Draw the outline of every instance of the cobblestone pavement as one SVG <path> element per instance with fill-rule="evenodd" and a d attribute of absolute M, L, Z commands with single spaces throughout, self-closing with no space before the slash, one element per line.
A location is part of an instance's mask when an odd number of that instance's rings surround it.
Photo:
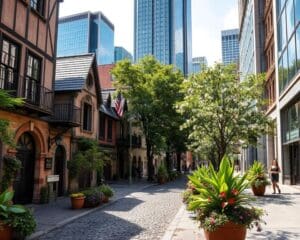
<path fill-rule="evenodd" d="M 149 240 L 159 239 L 163 236 L 166 229 L 176 214 L 182 203 L 181 196 L 186 180 L 183 178 L 176 181 L 163 185 L 152 186 L 142 191 L 133 193 L 130 195 L 103 209 L 76 220 L 73 222 L 61 228 L 51 232 L 39 238 L 41 240 L 89 240 Z"/>

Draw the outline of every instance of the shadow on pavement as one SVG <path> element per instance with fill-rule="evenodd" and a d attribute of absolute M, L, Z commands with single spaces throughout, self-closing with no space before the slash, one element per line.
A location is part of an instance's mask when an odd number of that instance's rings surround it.
<path fill-rule="evenodd" d="M 110 209 L 109 211 L 124 211 L 124 212 L 132 210 L 134 208 L 140 204 L 144 202 L 145 201 L 140 200 L 136 198 L 130 197 L 126 197 L 122 199 L 121 199 L 117 202 L 118 204 L 113 203 L 113 208 L 112 210 Z M 106 210 L 107 208 L 103 209 Z"/>
<path fill-rule="evenodd" d="M 55 230 L 39 238 L 39 240 L 50 240 L 54 239 L 65 240 L 114 240 L 128 240 L 141 233 L 144 229 L 137 225 L 126 220 L 107 213 L 99 212 L 101 211 L 90 214 L 94 216 L 91 218 L 81 218 L 76 221 L 65 226 L 61 229 Z M 116 223 L 118 224 L 111 224 Z"/>
<path fill-rule="evenodd" d="M 293 240 L 300 239 L 300 234 L 287 231 L 278 231 L 274 232 L 268 231 L 262 231 L 264 232 L 251 233 L 247 239 L 248 240 Z"/>
<path fill-rule="evenodd" d="M 275 194 L 277 195 L 269 194 L 262 197 L 256 197 L 255 205 L 262 207 L 266 204 L 287 205 L 291 206 L 295 204 L 294 199 L 291 197 L 296 194 L 292 193 L 294 194 Z"/>

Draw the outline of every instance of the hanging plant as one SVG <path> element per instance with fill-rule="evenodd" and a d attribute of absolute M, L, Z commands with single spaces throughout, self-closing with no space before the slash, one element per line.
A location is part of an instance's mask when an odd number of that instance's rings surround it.
<path fill-rule="evenodd" d="M 19 160 L 14 156 L 9 156 L 7 155 L 3 157 L 3 164 L 4 162 L 3 170 L 3 174 L 1 184 L 1 190 L 4 191 L 11 185 L 13 181 L 16 177 L 18 173 L 22 167 L 22 164 L 20 160 Z"/>

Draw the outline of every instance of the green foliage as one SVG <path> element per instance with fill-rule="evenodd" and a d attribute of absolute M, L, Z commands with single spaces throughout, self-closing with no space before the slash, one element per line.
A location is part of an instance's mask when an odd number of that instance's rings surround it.
<path fill-rule="evenodd" d="M 169 176 L 168 173 L 168 172 L 166 167 L 163 163 L 159 165 L 157 175 L 158 179 L 163 179 L 167 180 Z"/>
<path fill-rule="evenodd" d="M 42 188 L 41 186 L 40 195 L 40 202 L 41 204 L 48 203 L 49 201 L 49 190 L 47 186 L 43 186 Z"/>
<path fill-rule="evenodd" d="M 265 134 L 271 123 L 265 114 L 263 108 L 266 101 L 262 98 L 264 89 L 264 75 L 251 75 L 246 77 L 243 81 L 239 81 L 239 77 L 235 65 L 225 65 L 217 64 L 213 67 L 204 69 L 201 73 L 193 75 L 188 79 L 183 82 L 181 92 L 185 94 L 184 100 L 177 103 L 178 111 L 186 117 L 186 122 L 181 126 L 189 131 L 190 147 L 196 152 L 204 154 L 207 160 L 212 160 L 215 168 L 218 168 L 221 160 L 224 155 L 236 152 L 240 143 L 255 145 L 257 139 L 261 134 Z"/>
<path fill-rule="evenodd" d="M 128 116 L 135 116 L 136 120 L 140 122 L 143 133 L 146 139 L 148 166 L 148 171 L 149 179 L 152 179 L 153 169 L 152 159 L 154 154 L 171 147 L 180 146 L 184 145 L 184 139 L 180 130 L 180 126 L 184 121 L 182 116 L 176 112 L 175 103 L 183 98 L 183 94 L 179 92 L 181 84 L 183 80 L 183 76 L 179 71 L 175 71 L 173 66 L 169 65 L 164 65 L 158 62 L 154 57 L 146 56 L 137 64 L 133 64 L 127 60 L 118 62 L 112 72 L 115 77 L 115 86 L 124 96 L 129 102 Z"/>
<path fill-rule="evenodd" d="M 13 192 L 7 190 L 0 194 L 0 220 L 5 222 L 9 220 L 11 214 L 20 214 L 25 212 L 26 211 L 24 207 L 20 205 L 14 205 L 13 206 L 12 201 L 14 194 Z"/>
<path fill-rule="evenodd" d="M 95 188 L 93 188 L 82 191 L 83 195 L 84 194 L 86 198 L 85 197 L 84 207 L 90 208 L 88 207 L 94 207 L 99 205 L 101 201 L 101 196 L 102 194 L 99 189 Z"/>
<path fill-rule="evenodd" d="M 22 164 L 20 160 L 13 156 L 9 156 L 7 155 L 3 157 L 3 165 L 4 163 L 3 170 L 3 175 L 1 181 L 1 190 L 3 191 L 7 189 L 12 183 L 12 182 L 21 168 L 22 166 Z"/>
<path fill-rule="evenodd" d="M 24 213 L 16 214 L 12 214 L 11 213 L 10 218 L 6 223 L 13 228 L 14 232 L 15 232 L 21 236 L 24 237 L 31 235 L 35 231 L 36 227 L 36 222 L 34 217 L 32 213 L 29 209 L 26 208 Z"/>
<path fill-rule="evenodd" d="M 250 182 L 250 184 L 256 186 L 254 187 L 258 187 L 262 185 L 269 185 L 270 183 L 267 179 L 267 177 L 264 164 L 260 162 L 256 161 L 255 161 L 248 171 L 248 177 L 247 177 Z"/>
<path fill-rule="evenodd" d="M 242 192 L 249 186 L 249 182 L 247 180 L 247 173 L 241 177 L 239 176 L 234 176 L 234 168 L 232 163 L 228 157 L 225 155 L 220 164 L 219 172 L 215 170 L 211 164 L 209 168 L 203 167 L 197 169 L 189 178 L 195 189 L 192 196 L 189 196 L 188 209 L 196 212 L 202 228 L 210 231 L 222 225 L 228 221 L 231 221 L 238 224 L 242 224 L 251 227 L 253 222 L 259 222 L 262 214 L 262 210 L 249 207 L 249 205 L 252 199 L 247 195 Z"/>
<path fill-rule="evenodd" d="M 16 146 L 15 145 L 13 139 L 13 133 L 10 131 L 9 126 L 9 122 L 6 120 L 0 119 L 0 141 L 12 147 Z M 0 106 L 3 108 L 13 108 L 13 107 L 22 105 L 23 101 L 22 99 L 18 98 L 14 98 L 9 95 L 9 92 L 5 91 L 7 90 L 0 89 Z"/>
<path fill-rule="evenodd" d="M 104 184 L 100 186 L 99 189 L 105 196 L 110 198 L 111 197 L 115 194 L 114 193 L 111 187 L 107 185 Z"/>
<path fill-rule="evenodd" d="M 104 165 L 109 161 L 109 159 L 107 155 L 103 152 L 101 150 L 96 140 L 89 139 L 85 138 L 80 138 L 78 141 L 78 152 L 76 153 L 71 161 L 68 161 L 67 166 L 69 171 L 69 175 L 70 179 L 73 179 L 77 177 L 82 173 L 95 170 L 98 172 L 102 173 Z"/>

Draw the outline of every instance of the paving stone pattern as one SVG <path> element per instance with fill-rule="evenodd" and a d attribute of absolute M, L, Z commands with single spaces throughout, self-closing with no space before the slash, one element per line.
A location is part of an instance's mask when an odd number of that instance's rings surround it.
<path fill-rule="evenodd" d="M 158 185 L 150 187 L 142 191 L 136 192 L 128 196 L 105 208 L 78 219 L 71 223 L 59 229 L 53 231 L 39 238 L 41 240 L 70 240 L 130 240 L 153 240 L 160 239 L 164 234 L 168 226 L 175 216 L 182 204 L 181 194 L 187 181 L 183 178 L 182 179 L 163 185 Z"/>

